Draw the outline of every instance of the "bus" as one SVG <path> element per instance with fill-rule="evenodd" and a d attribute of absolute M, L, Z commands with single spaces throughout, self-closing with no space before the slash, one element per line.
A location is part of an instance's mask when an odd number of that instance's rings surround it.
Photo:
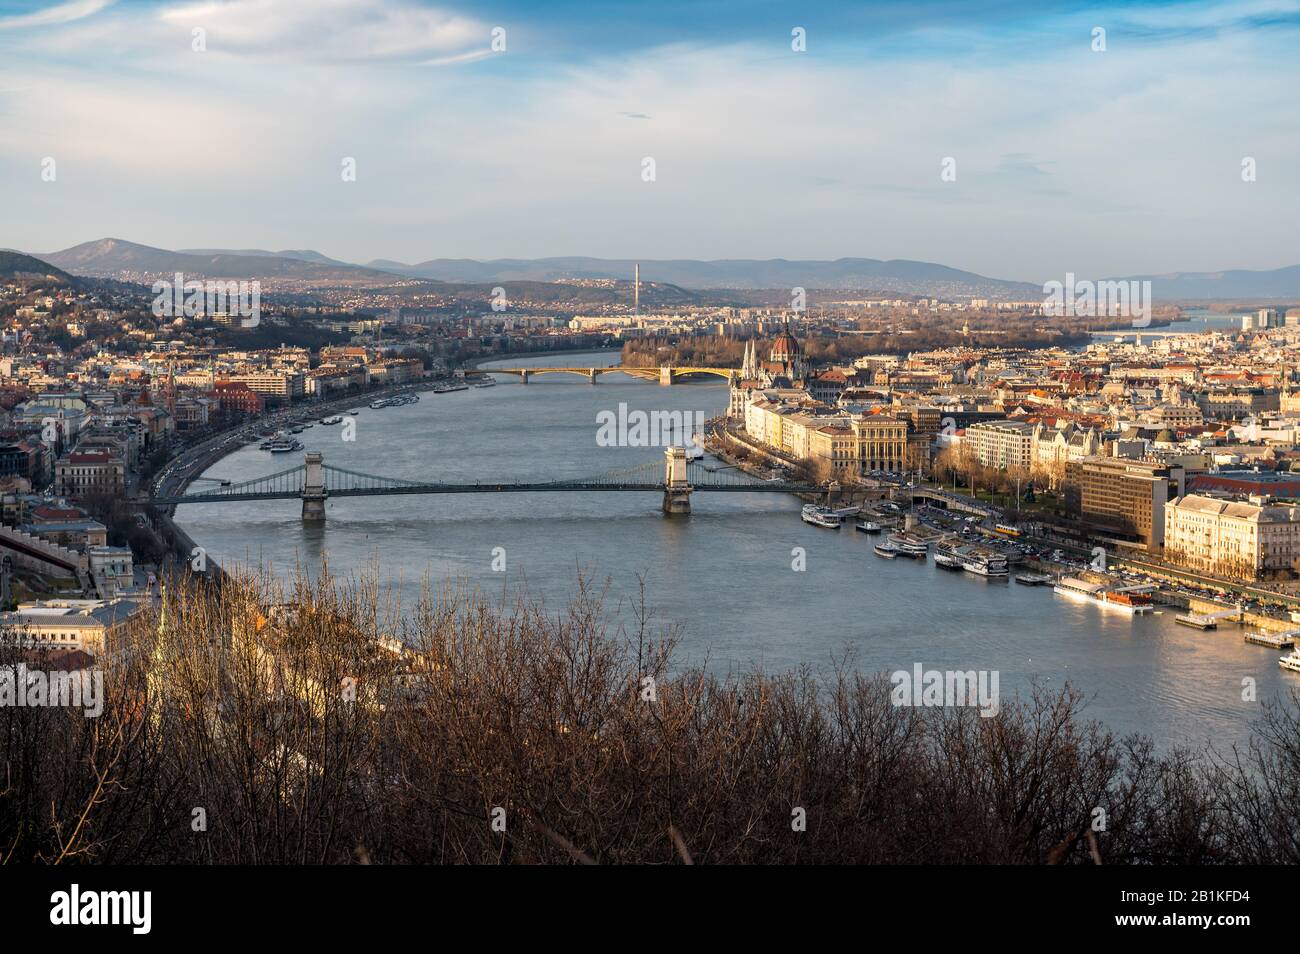
<path fill-rule="evenodd" d="M 1021 531 L 1012 526 L 1003 524 L 997 524 L 995 527 L 995 532 L 1001 534 L 1011 537 L 1017 537 L 1021 536 Z"/>

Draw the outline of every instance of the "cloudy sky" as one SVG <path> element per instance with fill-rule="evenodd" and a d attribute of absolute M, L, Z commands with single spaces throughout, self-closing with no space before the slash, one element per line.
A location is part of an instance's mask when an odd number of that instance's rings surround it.
<path fill-rule="evenodd" d="M 1021 280 L 1297 264 L 1300 202 L 1300 0 L 1114 4 L 899 2 L 826 3 L 708 0 L 440 3 L 421 0 L 65 0 L 0 0 L 0 246 L 43 252 L 110 235 L 161 247 L 311 248 L 348 261 L 584 255 L 645 258 L 910 258 Z M 940 177 L 944 158 L 955 158 L 956 181 Z M 794 28 L 805 30 L 806 52 L 791 49 Z M 655 181 L 642 181 L 643 158 L 655 159 Z M 1256 181 L 1242 181 L 1244 157 L 1255 161 Z M 45 159 L 55 159 L 55 182 L 41 178 Z M 348 157 L 356 162 L 356 181 L 342 181 Z M 1094 51 L 1096 27 L 1105 29 L 1105 52 Z M 504 30 L 504 52 L 491 49 L 496 29 Z"/>

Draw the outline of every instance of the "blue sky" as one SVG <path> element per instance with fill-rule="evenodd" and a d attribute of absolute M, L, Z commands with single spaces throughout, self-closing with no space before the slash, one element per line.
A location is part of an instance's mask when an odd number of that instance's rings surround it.
<path fill-rule="evenodd" d="M 1135 4 L 686 2 L 634 3 L 436 3 L 419 0 L 71 0 L 61 3 L 0 0 L 0 245 L 42 252 L 109 235 L 166 247 L 312 248 L 348 260 L 571 255 L 653 258 L 913 258 L 1024 280 L 1242 267 L 1269 268 L 1300 262 L 1294 235 L 1300 204 L 1299 0 Z M 794 27 L 806 30 L 806 52 L 790 48 Z M 1244 157 L 1256 161 L 1256 181 L 1241 180 Z M 493 28 L 505 29 L 505 51 L 491 51 Z M 642 181 L 643 158 L 655 159 L 655 181 Z M 356 181 L 341 179 L 344 159 L 356 160 Z M 1092 50 L 1096 27 L 1105 29 L 1106 51 Z M 948 157 L 955 159 L 955 182 L 939 175 Z M 46 158 L 55 159 L 55 181 L 41 179 Z M 194 51 L 194 30 L 203 30 L 206 50 Z"/>

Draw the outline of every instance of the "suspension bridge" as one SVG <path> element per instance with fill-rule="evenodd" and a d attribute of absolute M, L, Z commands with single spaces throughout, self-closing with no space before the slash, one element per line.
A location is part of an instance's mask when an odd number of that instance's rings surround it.
<path fill-rule="evenodd" d="M 684 447 L 668 447 L 663 465 L 655 462 L 581 478 L 567 478 L 538 482 L 423 482 L 369 474 L 325 464 L 321 453 L 306 453 L 303 464 L 272 474 L 241 482 L 201 488 L 179 496 L 153 496 L 150 502 L 161 507 L 203 503 L 231 503 L 263 500 L 302 499 L 302 519 L 309 521 L 325 519 L 325 500 L 332 498 L 399 495 L 545 492 L 662 492 L 664 513 L 690 514 L 690 496 L 695 492 L 833 494 L 839 486 L 759 479 L 738 470 L 688 459 Z"/>
<path fill-rule="evenodd" d="M 619 373 L 650 381 L 656 381 L 662 385 L 671 385 L 679 379 L 690 377 L 711 375 L 731 380 L 739 377 L 740 369 L 698 366 L 673 367 L 669 366 L 651 367 L 638 367 L 621 365 L 602 367 L 517 367 L 484 369 L 488 374 L 508 374 L 518 376 L 524 385 L 533 377 L 544 374 L 573 374 L 587 377 L 593 385 L 602 374 Z"/>

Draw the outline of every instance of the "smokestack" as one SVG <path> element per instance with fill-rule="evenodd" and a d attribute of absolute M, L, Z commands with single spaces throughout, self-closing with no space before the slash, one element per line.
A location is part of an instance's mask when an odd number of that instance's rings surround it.
<path fill-rule="evenodd" d="M 639 316 L 639 288 L 640 284 L 639 269 L 639 263 L 634 264 L 634 315 Z"/>

